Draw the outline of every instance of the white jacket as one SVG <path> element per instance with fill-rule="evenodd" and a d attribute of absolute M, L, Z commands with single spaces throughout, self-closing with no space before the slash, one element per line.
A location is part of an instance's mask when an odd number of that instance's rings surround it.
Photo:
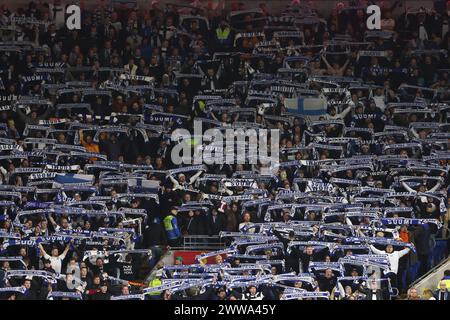
<path fill-rule="evenodd" d="M 385 273 L 391 272 L 397 274 L 398 270 L 398 267 L 399 259 L 408 253 L 411 250 L 408 248 L 406 248 L 400 251 L 393 251 L 392 253 L 388 253 L 385 251 L 376 249 L 372 244 L 370 247 L 371 251 L 375 253 L 376 254 L 384 254 L 388 256 L 389 264 L 390 262 L 390 269 L 386 270 Z"/>
<path fill-rule="evenodd" d="M 249 294 L 251 293 L 246 293 L 242 295 L 242 300 L 263 300 L 264 296 L 261 292 L 258 292 L 254 295 Z"/>
<path fill-rule="evenodd" d="M 128 64 L 124 65 L 124 67 L 125 71 L 132 75 L 136 75 L 136 74 L 138 67 L 138 66 L 133 64 L 130 69 L 130 67 L 129 64 Z"/>

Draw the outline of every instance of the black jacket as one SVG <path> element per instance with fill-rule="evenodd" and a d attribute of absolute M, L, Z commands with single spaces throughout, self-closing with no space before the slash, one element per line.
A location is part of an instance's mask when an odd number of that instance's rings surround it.
<path fill-rule="evenodd" d="M 329 278 L 327 278 L 323 276 L 318 276 L 318 281 L 319 287 L 321 291 L 328 291 L 331 295 L 331 293 L 335 287 L 337 282 L 335 277 Z"/>
<path fill-rule="evenodd" d="M 20 294 L 17 296 L 17 300 L 37 300 L 39 296 L 38 293 L 33 286 L 29 289 L 24 292 L 26 293 Z"/>
<path fill-rule="evenodd" d="M 198 215 L 200 216 L 194 216 L 190 218 L 183 220 L 182 231 L 182 232 L 186 232 L 189 235 L 204 235 L 208 234 L 206 221 L 204 216 Z"/>
<path fill-rule="evenodd" d="M 145 248 L 149 248 L 153 246 L 160 245 L 167 245 L 167 239 L 165 231 L 163 227 L 159 224 L 154 223 L 150 223 L 146 229 L 145 229 L 143 237 L 143 244 Z"/>
<path fill-rule="evenodd" d="M 111 297 L 110 293 L 107 292 L 105 293 L 98 292 L 98 293 L 93 294 L 91 298 L 93 300 L 110 300 Z"/>
<path fill-rule="evenodd" d="M 207 217 L 209 235 L 218 235 L 220 231 L 224 231 L 226 226 L 226 220 L 223 214 L 219 213 L 218 213 L 214 222 L 212 214 Z"/>
<path fill-rule="evenodd" d="M 415 244 L 418 256 L 419 255 L 425 255 L 430 254 L 432 247 L 431 249 L 430 241 L 431 233 L 429 225 L 421 225 L 415 230 L 414 235 Z"/>
<path fill-rule="evenodd" d="M 447 289 L 445 292 L 440 292 L 442 291 L 438 290 L 436 292 L 435 290 L 434 296 L 436 299 L 437 300 L 450 300 L 450 293 Z"/>
<path fill-rule="evenodd" d="M 123 147 L 124 145 L 122 141 L 118 140 L 115 142 L 110 141 L 112 140 L 108 140 L 106 141 L 105 141 L 100 144 L 101 150 L 102 151 L 104 151 L 107 155 L 109 160 L 117 161 L 120 155 L 124 155 L 123 152 Z"/>
<path fill-rule="evenodd" d="M 286 262 L 286 268 L 288 272 L 291 269 L 295 271 L 297 273 L 299 273 L 299 261 L 301 254 L 300 250 L 296 247 L 291 247 L 290 253 L 289 251 L 288 253 L 287 249 L 291 240 L 284 238 L 282 234 L 278 231 L 274 229 L 273 232 L 276 237 L 283 243 L 284 249 L 284 254 Z"/>
<path fill-rule="evenodd" d="M 387 293 L 387 289 L 385 288 L 381 289 L 377 289 L 375 295 L 376 293 L 376 299 L 379 300 L 384 300 L 388 299 Z M 359 290 L 361 292 L 366 295 L 365 300 L 372 300 L 372 290 L 365 288 L 360 287 Z"/>
<path fill-rule="evenodd" d="M 215 291 L 214 287 L 210 286 L 205 291 L 205 292 L 199 294 L 191 297 L 185 297 L 180 294 L 181 293 L 176 293 L 172 295 L 172 300 L 214 300 L 214 295 Z"/>

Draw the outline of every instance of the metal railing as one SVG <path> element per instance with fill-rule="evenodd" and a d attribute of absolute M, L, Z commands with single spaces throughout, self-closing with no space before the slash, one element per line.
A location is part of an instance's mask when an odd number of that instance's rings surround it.
<path fill-rule="evenodd" d="M 447 257 L 445 253 L 441 253 L 444 255 L 439 257 L 438 256 L 439 261 L 434 261 L 435 256 L 434 258 L 433 256 L 433 264 L 434 264 L 431 269 L 420 277 L 414 280 L 409 286 L 409 288 L 420 286 L 430 278 L 434 276 L 438 270 L 440 270 L 442 267 L 450 262 L 450 258 L 448 255 Z M 441 242 L 446 242 L 450 237 L 450 229 L 443 227 L 447 230 L 442 230 L 443 236 L 435 239 L 436 243 Z M 446 252 L 449 249 L 445 248 Z M 433 255 L 434 253 L 435 252 L 431 253 Z"/>
<path fill-rule="evenodd" d="M 218 236 L 189 235 L 191 236 L 183 236 L 180 246 L 175 247 L 171 247 L 172 250 L 216 250 L 223 249 L 227 244 Z"/>
<path fill-rule="evenodd" d="M 417 288 L 420 292 L 426 288 L 430 288 L 436 289 L 439 282 L 443 276 L 444 270 L 448 269 L 450 265 L 450 257 L 442 261 L 434 267 L 421 277 L 414 281 L 408 288 Z"/>

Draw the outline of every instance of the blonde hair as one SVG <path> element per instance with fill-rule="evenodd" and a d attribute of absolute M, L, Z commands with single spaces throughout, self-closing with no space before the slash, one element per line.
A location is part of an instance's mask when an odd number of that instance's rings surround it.
<path fill-rule="evenodd" d="M 427 300 L 431 299 L 429 298 L 434 298 L 434 296 L 432 290 L 428 288 L 427 288 L 423 290 L 422 294 L 422 298 L 426 299 Z"/>
<path fill-rule="evenodd" d="M 418 294 L 418 298 L 420 299 L 419 290 L 418 292 L 417 288 L 413 287 L 411 288 L 407 291 L 407 298 L 409 299 L 411 296 L 411 291 L 416 290 Z"/>
<path fill-rule="evenodd" d="M 203 266 L 207 264 L 207 259 L 205 258 L 201 258 L 203 259 L 199 259 L 200 266 L 201 265 Z M 207 252 L 202 252 L 201 255 L 205 254 Z"/>

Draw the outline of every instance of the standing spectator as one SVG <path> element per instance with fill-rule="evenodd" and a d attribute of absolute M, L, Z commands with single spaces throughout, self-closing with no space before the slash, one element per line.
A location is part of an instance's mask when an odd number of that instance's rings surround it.
<path fill-rule="evenodd" d="M 248 226 L 252 224 L 250 220 L 251 220 L 251 216 L 249 212 L 245 212 L 243 216 L 243 223 L 242 221 L 239 225 L 239 230 L 241 230 L 246 226 Z M 246 232 L 253 233 L 255 232 L 255 229 L 248 229 L 248 231 Z"/>
<path fill-rule="evenodd" d="M 163 246 L 167 245 L 167 237 L 166 233 L 164 229 L 159 222 L 159 219 L 155 218 L 155 219 L 151 221 L 145 229 L 144 232 L 143 237 L 143 243 L 145 248 L 149 248 L 154 246 L 163 245 Z"/>
<path fill-rule="evenodd" d="M 324 275 L 319 275 L 318 278 L 318 282 L 320 291 L 326 291 L 330 293 L 330 295 L 334 288 L 335 290 L 336 282 L 336 277 L 332 270 L 330 269 L 326 269 L 324 273 Z"/>
<path fill-rule="evenodd" d="M 238 230 L 238 217 L 239 213 L 238 212 L 238 208 L 237 204 L 233 203 L 231 206 L 231 208 L 227 208 L 225 211 L 226 223 L 225 231 L 228 231 L 233 232 Z"/>
<path fill-rule="evenodd" d="M 181 235 L 181 234 L 180 230 L 178 226 L 177 217 L 176 217 L 178 212 L 176 209 L 172 209 L 169 215 L 166 216 L 163 221 L 167 236 L 169 245 L 172 247 L 176 247 L 176 246 L 180 245 Z"/>
<path fill-rule="evenodd" d="M 124 67 L 125 71 L 131 75 L 135 76 L 138 69 L 138 67 L 139 66 L 135 65 L 134 60 L 132 57 L 130 60 L 129 58 L 128 65 L 127 63 Z"/>
<path fill-rule="evenodd" d="M 361 286 L 360 285 L 359 291 L 365 294 L 365 300 L 385 300 L 386 294 L 386 289 L 382 288 L 377 282 L 376 279 L 369 279 L 368 282 L 369 282 L 368 286 L 370 286 L 366 289 Z"/>
<path fill-rule="evenodd" d="M 394 249 L 392 245 L 387 245 L 385 251 L 380 250 L 376 249 L 372 244 L 370 247 L 371 251 L 375 253 L 376 254 L 387 254 L 389 261 L 390 265 L 389 270 L 385 271 L 385 277 L 389 278 L 391 282 L 391 286 L 397 288 L 397 277 L 399 262 L 400 258 L 409 253 L 410 249 L 408 248 L 398 251 L 394 251 Z"/>
<path fill-rule="evenodd" d="M 59 254 L 58 249 L 59 248 L 53 247 L 51 251 L 51 256 L 47 254 L 47 253 L 40 242 L 39 245 L 39 249 L 41 250 L 41 254 L 45 259 L 50 260 L 52 269 L 57 273 L 60 274 L 62 269 L 62 263 L 70 249 L 70 244 L 67 244 L 64 250 L 61 254 Z"/>
<path fill-rule="evenodd" d="M 450 293 L 447 288 L 446 282 L 442 281 L 440 281 L 439 290 L 437 290 L 434 294 L 434 296 L 436 300 L 450 300 Z"/>
<path fill-rule="evenodd" d="M 222 213 L 220 213 L 214 208 L 208 218 L 208 225 L 209 235 L 211 236 L 215 235 L 219 235 L 220 232 L 225 230 L 226 225 L 226 221 L 225 218 Z"/>
<path fill-rule="evenodd" d="M 438 290 L 440 287 L 440 285 L 442 282 L 446 284 L 447 289 L 449 288 L 450 284 L 450 269 L 448 269 L 444 271 L 444 275 L 442 279 L 440 281 L 438 285 Z"/>
<path fill-rule="evenodd" d="M 93 139 L 91 135 L 87 135 L 86 138 L 83 134 L 83 130 L 80 130 L 79 133 L 80 143 L 81 141 L 82 146 L 86 148 L 86 151 L 95 153 L 99 153 L 99 146 L 97 143 L 93 142 Z"/>
<path fill-rule="evenodd" d="M 430 228 L 431 228 L 429 224 L 425 224 L 418 227 L 414 233 L 414 239 L 418 257 L 420 263 L 419 272 L 419 277 L 425 274 L 429 268 L 429 262 L 430 254 L 432 250 L 431 243 L 431 232 Z"/>

